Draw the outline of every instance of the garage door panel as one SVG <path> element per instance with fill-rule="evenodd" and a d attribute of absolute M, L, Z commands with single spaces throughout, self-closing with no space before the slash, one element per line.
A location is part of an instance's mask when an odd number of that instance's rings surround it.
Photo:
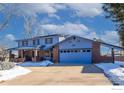
<path fill-rule="evenodd" d="M 86 64 L 90 64 L 91 62 L 91 49 L 80 49 L 76 50 L 60 50 L 59 57 L 60 57 L 59 60 L 60 58 L 60 63 L 75 63 Z"/>

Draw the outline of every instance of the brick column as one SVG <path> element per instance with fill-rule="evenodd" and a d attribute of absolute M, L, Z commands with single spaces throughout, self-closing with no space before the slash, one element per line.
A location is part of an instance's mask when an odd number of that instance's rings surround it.
<path fill-rule="evenodd" d="M 53 61 L 54 63 L 58 63 L 59 59 L 58 60 L 59 56 L 59 47 L 57 46 L 56 45 L 53 49 Z"/>
<path fill-rule="evenodd" d="M 25 61 L 24 56 L 23 54 L 24 50 L 18 50 L 18 55 L 21 57 L 17 59 L 17 62 L 24 62 Z"/>
<path fill-rule="evenodd" d="M 93 44 L 92 49 L 92 62 L 94 63 L 98 63 L 100 60 L 100 43 L 96 41 L 93 41 L 93 42 L 92 46 Z"/>
<path fill-rule="evenodd" d="M 24 58 L 23 52 L 25 52 L 23 50 L 19 50 L 19 51 L 21 58 Z"/>

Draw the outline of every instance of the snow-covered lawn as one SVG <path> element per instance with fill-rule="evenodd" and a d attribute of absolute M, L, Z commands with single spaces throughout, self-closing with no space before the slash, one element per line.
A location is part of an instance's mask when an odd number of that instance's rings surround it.
<path fill-rule="evenodd" d="M 115 61 L 115 64 L 117 64 L 123 67 L 124 67 L 124 61 Z"/>
<path fill-rule="evenodd" d="M 29 66 L 33 67 L 37 67 L 36 66 L 38 67 L 43 66 L 47 67 L 46 66 L 53 64 L 51 61 L 47 60 L 39 62 L 25 62 L 17 65 L 25 67 L 31 67 Z"/>
<path fill-rule="evenodd" d="M 120 67 L 120 65 L 116 63 L 115 64 L 111 63 L 100 63 L 95 65 L 97 66 L 103 70 L 106 75 L 113 83 L 113 84 L 124 85 L 124 68 L 122 67 Z"/>
<path fill-rule="evenodd" d="M 3 81 L 11 79 L 16 77 L 17 76 L 23 75 L 27 74 L 31 72 L 30 70 L 23 67 L 17 66 L 15 66 L 15 67 L 9 70 L 0 70 L 0 82 Z"/>

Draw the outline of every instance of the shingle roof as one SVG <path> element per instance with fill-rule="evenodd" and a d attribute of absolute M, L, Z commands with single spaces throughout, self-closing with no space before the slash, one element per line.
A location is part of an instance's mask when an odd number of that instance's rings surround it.
<path fill-rule="evenodd" d="M 69 36 L 67 35 L 57 34 L 54 34 L 50 35 L 46 35 L 40 36 L 36 36 L 32 38 L 22 39 L 16 40 L 14 41 L 18 41 L 29 40 L 38 38 L 43 37 L 56 36 Z"/>

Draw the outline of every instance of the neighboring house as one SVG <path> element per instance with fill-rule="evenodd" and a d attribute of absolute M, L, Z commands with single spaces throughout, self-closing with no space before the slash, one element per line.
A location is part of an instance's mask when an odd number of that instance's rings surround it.
<path fill-rule="evenodd" d="M 74 63 L 81 64 L 87 64 L 103 62 L 114 62 L 114 50 L 115 48 L 120 49 L 124 49 L 121 47 L 117 46 L 109 44 L 108 44 L 104 42 L 93 40 L 88 39 L 81 37 L 73 35 L 65 35 L 53 34 L 55 35 L 40 36 L 32 38 L 19 40 L 15 40 L 18 42 L 18 47 L 16 48 L 14 48 L 18 50 L 18 56 L 19 56 L 16 61 L 35 61 L 33 62 L 44 60 L 50 60 L 54 62 L 55 63 L 61 63 L 76 64 Z M 101 47 L 102 45 L 110 48 L 111 49 L 111 53 L 108 55 L 101 55 Z"/>

